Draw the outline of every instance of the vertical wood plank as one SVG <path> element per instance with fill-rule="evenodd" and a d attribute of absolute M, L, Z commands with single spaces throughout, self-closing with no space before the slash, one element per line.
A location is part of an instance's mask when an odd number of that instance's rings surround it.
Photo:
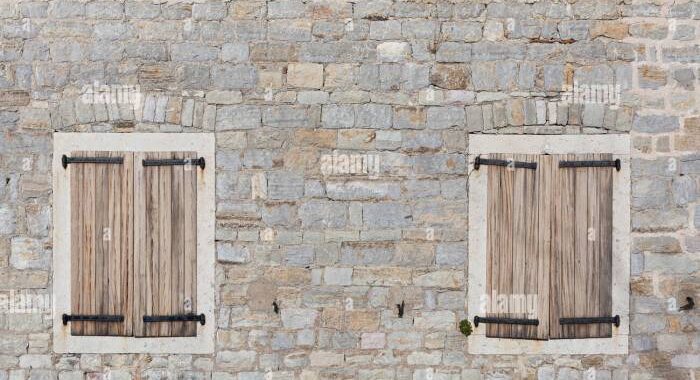
<path fill-rule="evenodd" d="M 184 285 L 183 304 L 190 305 L 185 311 L 189 313 L 195 313 L 197 310 L 197 291 L 196 287 L 197 281 L 197 185 L 198 172 L 202 170 L 195 166 L 191 166 L 189 171 L 185 171 L 183 177 L 183 190 L 184 226 Z M 183 333 L 184 336 L 196 336 L 197 323 L 186 323 Z M 192 159 L 198 158 L 196 152 L 187 152 L 186 157 Z"/>
<path fill-rule="evenodd" d="M 125 153 L 124 158 L 125 168 L 122 177 L 122 188 L 123 190 L 121 195 L 123 208 L 121 221 L 122 225 L 121 229 L 124 233 L 120 234 L 123 248 L 121 272 L 122 274 L 122 282 L 127 284 L 126 289 L 126 294 L 122 296 L 125 320 L 124 331 L 124 335 L 129 336 L 133 336 L 134 314 L 134 279 L 135 273 L 134 254 L 135 250 L 134 231 L 134 171 L 135 165 L 133 153 Z M 122 264 L 126 261 L 126 265 Z"/>
<path fill-rule="evenodd" d="M 539 331 L 543 328 L 546 332 L 547 326 L 545 319 L 539 311 L 539 283 L 549 281 L 541 278 L 548 275 L 548 272 L 540 272 L 540 259 L 541 253 L 538 245 L 540 228 L 548 228 L 548 226 L 539 224 L 539 171 L 547 171 L 546 167 L 541 166 L 537 155 L 526 155 L 524 159 L 528 162 L 538 163 L 537 170 L 524 170 L 525 178 L 524 200 L 525 208 L 525 239 L 524 243 L 525 251 L 524 287 L 523 304 L 524 309 L 523 318 L 538 318 L 542 326 L 523 326 L 523 338 L 532 339 L 538 339 Z M 534 315 L 529 311 L 533 307 Z"/>
<path fill-rule="evenodd" d="M 598 194 L 599 198 L 598 202 L 599 206 L 599 260 L 599 311 L 600 316 L 612 316 L 612 232 L 613 208 L 612 204 L 613 192 L 613 181 L 614 169 L 598 171 L 599 190 Z M 608 324 L 598 326 L 598 336 L 603 337 L 610 337 L 612 334 L 612 325 Z M 613 160 L 612 154 L 603 154 L 600 159 L 605 160 Z"/>
<path fill-rule="evenodd" d="M 121 239 L 122 233 L 120 220 L 122 216 L 121 187 L 122 169 L 121 165 L 109 165 L 107 169 L 109 173 L 109 191 L 108 195 L 109 201 L 108 223 L 110 231 L 109 251 L 106 258 L 107 264 L 107 272 L 106 297 L 107 303 L 106 314 L 113 315 L 122 314 L 123 302 L 122 295 L 126 293 L 126 288 L 122 293 L 122 288 L 129 285 L 125 282 L 121 282 L 122 248 L 123 250 Z M 113 336 L 123 334 L 124 324 L 110 323 L 106 325 L 108 335 Z M 116 152 L 112 152 L 107 156 L 112 157 L 119 157 L 120 155 Z"/>
<path fill-rule="evenodd" d="M 84 195 L 83 201 L 84 223 L 83 237 L 84 267 L 83 275 L 85 283 L 81 295 L 83 306 L 83 314 L 93 315 L 97 313 L 95 301 L 95 250 L 96 246 L 95 235 L 95 177 L 96 165 L 89 163 L 84 165 L 83 189 Z M 96 331 L 95 326 L 95 322 L 83 322 L 85 335 L 95 335 Z M 85 156 L 94 156 L 96 152 L 88 151 Z"/>
<path fill-rule="evenodd" d="M 496 305 L 493 301 L 498 292 L 500 259 L 498 227 L 500 227 L 501 205 L 500 199 L 502 198 L 500 182 L 500 171 L 498 167 L 494 166 L 486 166 L 487 174 L 487 245 L 488 267 L 487 273 L 488 295 L 487 293 L 488 301 L 486 306 L 491 309 L 487 316 L 494 317 L 502 316 L 498 313 L 495 313 L 493 309 Z M 494 324 L 486 324 L 486 335 L 490 337 L 498 337 L 498 326 Z M 496 155 L 491 155 L 490 158 L 496 158 Z"/>
<path fill-rule="evenodd" d="M 193 169 L 189 166 L 172 166 L 171 200 L 171 267 L 170 271 L 172 275 L 171 284 L 171 305 L 170 314 L 184 314 L 184 262 L 185 258 L 184 251 L 184 227 L 185 223 L 184 208 L 184 171 Z M 173 336 L 180 336 L 184 333 L 184 329 L 186 322 L 173 322 L 171 326 Z M 176 159 L 184 159 L 184 153 L 177 152 L 171 156 Z"/>
<path fill-rule="evenodd" d="M 600 208 L 598 203 L 599 197 L 598 193 L 599 179 L 598 173 L 602 171 L 610 171 L 610 168 L 601 168 L 591 167 L 587 169 L 587 200 L 588 204 L 587 227 L 587 246 L 586 255 L 588 262 L 587 268 L 588 272 L 586 279 L 586 291 L 587 301 L 585 313 L 582 315 L 594 317 L 600 316 L 599 306 L 600 302 L 599 293 L 600 268 L 599 261 L 599 237 L 600 233 L 599 216 Z M 595 337 L 599 335 L 599 324 L 589 324 L 587 334 L 588 337 Z M 600 160 L 600 155 L 587 155 L 591 160 Z"/>
<path fill-rule="evenodd" d="M 560 293 L 560 313 L 559 317 L 572 317 L 575 313 L 576 264 L 576 186 L 576 169 L 568 170 L 568 169 L 560 172 L 562 180 L 561 183 L 562 194 L 561 203 L 561 225 L 560 246 L 561 250 Z M 562 330 L 562 337 L 567 337 L 574 336 L 575 332 L 575 327 L 569 326 L 561 326 Z M 575 155 L 567 155 L 567 160 L 575 160 Z"/>
<path fill-rule="evenodd" d="M 512 173 L 513 180 L 512 203 L 512 234 L 510 238 L 512 241 L 512 264 L 511 281 L 512 287 L 509 293 L 509 311 L 510 317 L 517 318 L 527 318 L 522 309 L 524 305 L 519 305 L 520 301 L 525 293 L 526 279 L 526 253 L 527 255 L 526 238 L 527 234 L 526 230 L 527 214 L 529 210 L 528 199 L 527 179 L 530 169 L 517 169 L 508 167 L 506 170 Z M 519 338 L 525 337 L 526 327 L 521 325 L 511 325 L 511 336 Z M 527 159 L 525 155 L 513 155 L 514 161 L 526 161 Z"/>
<path fill-rule="evenodd" d="M 83 264 L 85 260 L 83 253 L 83 246 L 84 214 L 83 209 L 84 202 L 83 195 L 84 165 L 69 165 L 68 168 L 70 177 L 71 197 L 71 311 L 75 314 L 83 313 L 83 291 L 84 283 Z M 75 322 L 71 324 L 71 335 L 84 335 L 84 326 L 83 322 Z M 72 152 L 70 157 L 83 157 L 82 152 Z"/>
<path fill-rule="evenodd" d="M 536 310 L 540 323 L 535 332 L 534 337 L 538 339 L 547 339 L 549 335 L 550 313 L 549 309 L 550 301 L 549 289 L 551 272 L 550 265 L 552 252 L 551 247 L 552 233 L 551 216 L 554 211 L 555 205 L 552 198 L 554 157 L 548 155 L 539 155 L 538 160 L 538 171 L 535 178 L 536 183 L 534 200 L 537 210 L 536 219 L 537 229 L 532 238 L 537 240 L 533 243 L 536 253 L 532 256 L 536 261 L 532 267 L 536 265 L 537 277 L 536 287 L 533 291 L 536 295 Z M 528 270 L 531 266 L 528 262 Z"/>
<path fill-rule="evenodd" d="M 109 216 L 109 168 L 104 164 L 95 164 L 95 220 L 94 239 L 95 243 L 94 260 L 94 278 L 93 299 L 94 305 L 93 314 L 106 314 L 106 296 L 103 291 L 107 290 L 105 270 L 109 249 L 109 224 L 108 220 Z M 95 335 L 107 335 L 109 326 L 105 323 L 92 322 Z M 101 152 L 95 152 L 93 156 L 100 157 L 106 157 L 109 153 Z"/>
<path fill-rule="evenodd" d="M 158 252 L 159 264 L 159 291 L 153 294 L 159 299 L 159 306 L 157 310 L 157 314 L 164 315 L 170 315 L 172 308 L 171 302 L 172 298 L 171 290 L 173 273 L 171 271 L 171 256 L 172 220 L 171 216 L 172 204 L 172 177 L 173 167 L 169 166 L 160 166 L 157 168 L 159 177 L 158 189 L 159 215 L 159 229 L 158 234 L 160 251 Z M 170 336 L 172 322 L 166 322 L 157 324 L 160 328 L 159 336 Z M 162 159 L 168 159 L 172 158 L 171 154 L 167 153 L 160 153 L 159 157 Z"/>
<path fill-rule="evenodd" d="M 562 268 L 563 264 L 562 253 L 562 203 L 564 190 L 562 173 L 558 167 L 558 163 L 562 157 L 556 156 L 552 156 L 551 164 L 554 165 L 549 172 L 551 176 L 551 182 L 545 184 L 549 197 L 543 194 L 544 200 L 547 201 L 551 199 L 552 207 L 550 215 L 551 230 L 550 243 L 550 277 L 549 292 L 551 301 L 549 305 L 549 334 L 550 338 L 560 338 L 562 335 L 562 330 L 559 324 L 559 319 L 561 315 L 561 297 L 563 284 L 562 279 Z"/>
<path fill-rule="evenodd" d="M 502 214 L 501 223 L 498 230 L 501 235 L 499 240 L 500 248 L 499 285 L 499 293 L 508 297 L 512 294 L 513 252 L 513 221 L 513 200 L 514 194 L 513 189 L 515 177 L 513 169 L 507 168 L 502 168 L 501 170 Z M 499 334 L 502 336 L 512 336 L 513 329 L 511 325 L 499 325 Z M 510 314 L 510 306 L 507 305 L 505 317 Z M 507 160 L 513 159 L 511 154 L 503 158 Z"/>
<path fill-rule="evenodd" d="M 133 191 L 134 213 L 133 217 L 134 225 L 133 231 L 134 235 L 134 263 L 133 267 L 134 273 L 133 295 L 134 299 L 133 306 L 133 332 L 134 336 L 141 337 L 146 335 L 146 330 L 141 317 L 147 313 L 146 287 L 148 283 L 148 276 L 150 263 L 147 259 L 150 246 L 148 239 L 149 222 L 146 218 L 148 207 L 147 201 L 149 190 L 145 171 L 142 162 L 147 156 L 143 153 L 134 153 L 134 174 Z"/>
<path fill-rule="evenodd" d="M 574 299 L 575 303 L 572 317 L 582 316 L 586 316 L 589 296 L 587 295 L 588 280 L 591 276 L 588 252 L 588 174 L 589 168 L 574 168 L 575 175 L 575 219 L 574 223 L 575 235 L 575 244 Z M 575 337 L 588 337 L 589 325 L 574 325 Z M 589 160 L 589 155 L 577 155 L 573 160 Z"/>
<path fill-rule="evenodd" d="M 160 309 L 160 301 L 158 297 L 161 271 L 159 269 L 161 264 L 159 259 L 160 249 L 160 214 L 159 189 L 159 171 L 157 167 L 147 167 L 143 169 L 146 173 L 147 199 L 146 215 L 148 248 L 145 256 L 147 268 L 145 295 L 145 311 L 144 315 L 154 315 L 158 313 Z M 145 325 L 147 336 L 159 336 L 160 332 L 160 325 L 150 323 Z M 155 159 L 160 157 L 157 153 L 151 153 L 146 156 L 147 159 Z"/>

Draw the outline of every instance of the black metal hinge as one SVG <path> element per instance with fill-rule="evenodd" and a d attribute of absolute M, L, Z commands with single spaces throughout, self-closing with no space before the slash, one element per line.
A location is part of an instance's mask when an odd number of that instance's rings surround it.
<path fill-rule="evenodd" d="M 532 319 L 510 318 L 488 317 L 484 317 L 474 316 L 474 326 L 478 327 L 479 323 L 502 324 L 530 325 L 539 326 L 539 319 Z"/>
<path fill-rule="evenodd" d="M 198 166 L 202 169 L 206 168 L 205 167 L 205 159 L 202 157 L 194 159 L 144 159 L 142 162 L 143 166 L 161 166 L 184 165 L 193 165 Z"/>
<path fill-rule="evenodd" d="M 560 325 L 583 324 L 601 324 L 612 323 L 618 328 L 620 324 L 620 319 L 619 315 L 611 317 L 590 317 L 568 318 L 560 318 L 559 322 Z"/>
<path fill-rule="evenodd" d="M 61 160 L 63 168 L 67 168 L 68 164 L 79 163 L 85 163 L 108 164 L 123 164 L 123 157 L 70 157 L 63 155 Z"/>
<path fill-rule="evenodd" d="M 479 170 L 480 165 L 491 165 L 498 166 L 519 168 L 532 169 L 537 169 L 537 163 L 533 162 L 526 162 L 509 160 L 493 159 L 484 159 L 477 156 L 474 162 L 474 169 Z"/>
<path fill-rule="evenodd" d="M 619 158 L 615 160 L 608 160 L 592 161 L 588 160 L 574 161 L 559 161 L 559 168 L 571 168 L 594 167 L 614 167 L 617 171 L 621 171 L 621 162 Z"/>
<path fill-rule="evenodd" d="M 124 322 L 124 315 L 73 315 L 63 314 L 62 319 L 63 325 L 67 325 L 68 322 L 75 321 L 103 322 Z"/>
<path fill-rule="evenodd" d="M 184 314 L 180 315 L 163 315 L 143 316 L 143 322 L 178 322 L 195 321 L 200 322 L 201 325 L 205 325 L 206 321 L 205 315 L 203 314 L 195 315 L 197 314 Z"/>

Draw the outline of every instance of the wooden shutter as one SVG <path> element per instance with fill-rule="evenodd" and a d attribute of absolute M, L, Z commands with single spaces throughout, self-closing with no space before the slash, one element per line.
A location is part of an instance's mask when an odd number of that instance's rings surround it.
<path fill-rule="evenodd" d="M 196 159 L 195 152 L 170 152 L 166 153 L 137 153 L 135 159 L 135 235 L 135 287 L 134 336 L 145 337 L 196 336 L 196 321 L 177 322 L 143 322 L 143 316 L 166 316 L 183 315 L 196 313 L 196 203 L 197 167 L 193 165 L 174 165 L 144 166 L 143 160 L 186 159 Z"/>
<path fill-rule="evenodd" d="M 511 166 L 498 166 L 492 165 L 488 167 L 487 225 L 488 275 L 487 279 L 489 294 L 487 317 L 526 319 L 540 319 L 540 326 L 488 323 L 486 329 L 486 336 L 493 337 L 532 339 L 546 339 L 547 330 L 542 323 L 547 317 L 546 302 L 538 302 L 538 292 L 547 287 L 547 279 L 540 274 L 546 272 L 547 255 L 538 246 L 540 237 L 538 207 L 540 196 L 538 189 L 538 170 Z M 538 155 L 514 155 L 492 154 L 488 159 L 538 162 Z M 495 309 L 505 296 L 506 305 L 503 310 Z M 528 308 L 528 301 L 535 301 L 534 308 Z"/>
<path fill-rule="evenodd" d="M 133 218 L 132 183 L 133 154 L 121 152 L 72 152 L 71 158 L 122 157 L 123 163 L 72 163 L 68 166 L 71 190 L 71 316 L 124 316 L 124 322 L 85 321 L 71 321 L 71 335 L 111 335 L 126 336 L 131 335 L 133 290 L 131 273 L 133 268 L 132 255 Z"/>
<path fill-rule="evenodd" d="M 612 185 L 614 168 L 607 167 L 558 168 L 558 161 L 612 160 L 611 154 L 590 154 L 588 155 L 563 155 L 555 158 L 556 176 L 552 183 L 553 202 L 551 278 L 550 338 L 561 338 L 611 337 L 612 329 L 611 324 L 588 324 L 560 325 L 560 318 L 602 317 L 610 317 L 612 312 Z"/>

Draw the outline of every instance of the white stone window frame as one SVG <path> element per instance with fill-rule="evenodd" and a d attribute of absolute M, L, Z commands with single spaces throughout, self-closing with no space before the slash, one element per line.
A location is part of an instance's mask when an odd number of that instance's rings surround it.
<path fill-rule="evenodd" d="M 53 344 L 55 353 L 142 353 L 165 354 L 209 354 L 214 352 L 214 339 L 216 326 L 215 303 L 215 166 L 215 136 L 211 133 L 186 133 L 182 134 L 160 133 L 54 133 L 53 170 L 53 239 L 54 243 L 53 264 Z M 67 170 L 62 167 L 61 156 L 74 151 L 115 151 L 138 152 L 194 151 L 205 159 L 206 168 L 197 179 L 197 312 L 206 314 L 206 325 L 198 325 L 196 337 L 143 338 L 112 336 L 71 336 L 70 324 L 63 326 L 61 315 L 71 313 L 71 264 L 70 165 Z"/>
<path fill-rule="evenodd" d="M 544 341 L 485 337 L 486 327 L 481 325 L 468 337 L 468 353 L 476 354 L 627 354 L 629 333 L 630 233 L 630 137 L 625 134 L 607 134 L 603 135 L 469 135 L 469 237 L 468 288 L 468 317 L 471 322 L 476 314 L 482 316 L 480 295 L 487 294 L 486 280 L 487 276 L 487 170 L 473 170 L 475 156 L 495 153 L 518 154 L 566 154 L 611 153 L 614 159 L 621 159 L 621 170 L 613 175 L 613 202 L 612 315 L 620 315 L 620 327 L 612 326 L 612 338 L 552 339 Z"/>

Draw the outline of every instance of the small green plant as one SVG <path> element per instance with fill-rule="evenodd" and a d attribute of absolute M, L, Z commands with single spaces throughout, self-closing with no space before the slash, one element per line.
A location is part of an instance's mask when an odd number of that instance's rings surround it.
<path fill-rule="evenodd" d="M 463 335 L 468 336 L 472 333 L 472 325 L 471 323 L 468 319 L 460 320 L 459 329 Z"/>

